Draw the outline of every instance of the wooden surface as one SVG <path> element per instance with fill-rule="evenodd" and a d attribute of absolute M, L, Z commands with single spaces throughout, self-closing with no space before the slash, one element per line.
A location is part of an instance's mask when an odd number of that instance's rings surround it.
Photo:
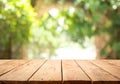
<path fill-rule="evenodd" d="M 0 60 L 0 84 L 120 84 L 120 60 Z"/>

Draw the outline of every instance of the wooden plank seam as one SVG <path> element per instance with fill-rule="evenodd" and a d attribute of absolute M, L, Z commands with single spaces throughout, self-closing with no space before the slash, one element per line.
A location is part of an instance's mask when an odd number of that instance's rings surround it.
<path fill-rule="evenodd" d="M 33 75 L 45 64 L 47 60 L 46 60 L 41 64 L 43 65 L 39 66 L 39 68 L 34 72 L 33 73 L 28 79 L 27 81 L 31 80 L 29 79 L 32 78 Z"/>
<path fill-rule="evenodd" d="M 91 81 L 91 84 L 93 84 L 93 82 L 89 75 L 85 72 L 79 64 L 74 60 L 74 61 L 80 68 L 87 76 Z"/>
<path fill-rule="evenodd" d="M 111 73 L 103 68 L 96 64 L 91 61 L 90 62 L 98 67 L 108 73 L 114 77 L 118 79 L 120 79 L 120 78 Z"/>
<path fill-rule="evenodd" d="M 22 64 L 20 64 L 17 66 L 1 74 L 0 75 L 1 76 L 17 68 L 31 61 L 28 61 Z M 11 61 L 6 62 L 9 63 Z M 3 62 L 3 64 L 4 64 L 4 63 Z"/>

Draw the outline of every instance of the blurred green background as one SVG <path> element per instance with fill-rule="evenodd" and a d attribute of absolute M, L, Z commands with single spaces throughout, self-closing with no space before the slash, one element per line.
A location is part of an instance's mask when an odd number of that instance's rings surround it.
<path fill-rule="evenodd" d="M 0 59 L 65 59 L 99 59 L 120 59 L 120 25 L 120 0 L 0 0 Z M 93 53 L 94 57 L 89 57 L 89 53 Z M 83 52 L 86 54 L 79 54 Z M 65 56 L 63 57 L 56 57 L 58 56 Z"/>

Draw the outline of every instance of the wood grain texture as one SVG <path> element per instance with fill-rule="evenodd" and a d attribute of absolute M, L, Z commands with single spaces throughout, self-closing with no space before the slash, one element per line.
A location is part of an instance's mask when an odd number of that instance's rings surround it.
<path fill-rule="evenodd" d="M 104 61 L 110 63 L 119 67 L 120 67 L 120 60 L 103 60 Z M 102 60 L 101 60 L 101 61 L 102 61 Z"/>
<path fill-rule="evenodd" d="M 35 61 L 31 61 L 21 66 L 16 68 L 9 72 L 5 74 L 0 77 L 0 81 L 3 82 L 5 81 L 12 84 L 19 84 L 24 83 L 22 84 L 26 83 L 26 82 L 35 72 L 45 61 L 46 60 L 33 60 Z"/>
<path fill-rule="evenodd" d="M 62 64 L 63 74 L 63 84 L 79 84 L 77 83 L 82 84 L 91 84 L 90 79 L 88 77 L 81 69 L 73 60 L 62 60 Z"/>
<path fill-rule="evenodd" d="M 0 60 L 0 64 L 6 63 L 7 62 L 11 60 Z"/>
<path fill-rule="evenodd" d="M 0 67 L 0 76 L 4 74 L 17 67 L 29 61 L 27 60 L 13 60 L 6 62 L 5 60 L 5 63 L 1 64 Z"/>
<path fill-rule="evenodd" d="M 76 60 L 76 61 L 79 65 L 87 74 L 90 78 L 93 84 L 120 84 L 120 82 L 118 78 L 116 78 L 107 72 L 93 64 L 89 61 L 84 61 Z"/>
<path fill-rule="evenodd" d="M 112 75 L 120 79 L 120 67 L 114 65 L 104 61 L 98 60 L 94 60 L 96 61 L 91 61 L 91 62 L 100 67 L 111 74 Z"/>
<path fill-rule="evenodd" d="M 34 75 L 30 78 L 29 83 L 30 84 L 61 84 L 61 60 L 48 60 Z"/>
<path fill-rule="evenodd" d="M 119 67 L 120 60 L 61 60 L 63 61 L 59 60 L 0 60 L 0 84 L 120 84 L 120 65 Z"/>

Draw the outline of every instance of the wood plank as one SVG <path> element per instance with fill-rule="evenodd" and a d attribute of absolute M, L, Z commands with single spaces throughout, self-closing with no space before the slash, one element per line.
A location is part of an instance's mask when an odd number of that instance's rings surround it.
<path fill-rule="evenodd" d="M 118 60 L 100 60 L 90 61 L 86 61 L 74 60 L 76 61 L 70 60 L 63 60 L 61 66 L 61 60 L 47 60 L 49 61 L 41 60 L 32 60 L 34 61 L 26 60 L 8 60 L 10 61 L 4 60 L 0 60 L 0 74 L 1 72 L 0 79 L 0 84 L 37 84 L 120 84 L 120 69 L 119 65 L 120 61 Z"/>
<path fill-rule="evenodd" d="M 100 68 L 96 66 L 89 61 L 84 61 L 76 60 L 76 61 L 83 70 L 85 71 L 92 81 L 92 84 L 120 84 L 120 80 L 117 78 L 116 78 L 107 72 Z"/>
<path fill-rule="evenodd" d="M 23 83 L 23 84 L 27 82 L 27 80 L 36 72 L 34 71 L 38 71 L 36 70 L 46 61 L 44 60 L 35 60 L 31 61 L 19 67 L 18 67 L 11 71 L 5 74 L 0 77 L 0 82 L 5 83 L 3 82 L 10 84 L 8 83 L 13 84 L 19 84 Z"/>
<path fill-rule="evenodd" d="M 0 60 L 0 64 L 2 64 L 9 61 L 11 60 Z"/>
<path fill-rule="evenodd" d="M 6 62 L 5 60 L 5 63 L 1 64 L 0 67 L 0 76 L 15 68 L 29 61 L 27 60 L 13 60 Z"/>
<path fill-rule="evenodd" d="M 120 60 L 103 60 L 104 61 L 110 63 L 119 67 L 120 67 Z M 101 61 L 102 61 L 102 60 L 101 60 Z"/>
<path fill-rule="evenodd" d="M 95 61 L 91 61 L 91 62 L 100 67 L 106 71 L 110 73 L 114 76 L 120 79 L 120 67 L 116 66 L 113 65 L 104 61 L 98 60 L 93 60 Z"/>
<path fill-rule="evenodd" d="M 29 83 L 30 84 L 61 84 L 61 61 L 59 60 L 48 60 L 34 75 L 30 78 Z"/>
<path fill-rule="evenodd" d="M 73 60 L 64 60 L 62 61 L 63 75 L 63 84 L 91 84 L 90 79 L 88 77 L 81 69 Z"/>

